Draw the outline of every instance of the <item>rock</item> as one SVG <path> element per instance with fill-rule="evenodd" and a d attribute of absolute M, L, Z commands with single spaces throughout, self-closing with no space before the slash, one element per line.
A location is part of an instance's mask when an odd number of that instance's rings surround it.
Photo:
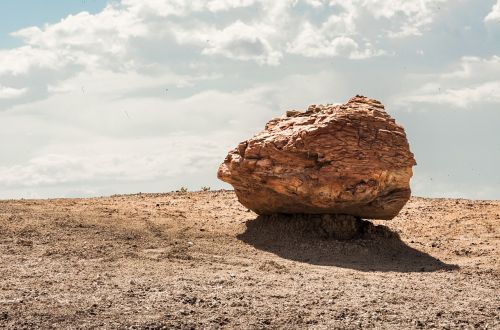
<path fill-rule="evenodd" d="M 370 222 L 350 215 L 336 214 L 274 214 L 261 216 L 265 222 L 265 226 L 260 227 L 268 232 L 277 232 L 285 236 L 290 238 L 296 235 L 302 238 L 316 238 L 343 240 L 370 238 L 372 237 L 372 226 Z"/>
<path fill-rule="evenodd" d="M 283 117 L 270 120 L 262 131 L 249 140 L 240 143 L 234 150 L 230 151 L 218 171 L 218 178 L 233 185 L 240 202 L 246 207 L 261 215 L 278 213 L 329 214 L 344 214 L 371 219 L 393 219 L 408 200 L 411 194 L 409 183 L 412 173 L 412 166 L 416 164 L 404 131 L 385 111 L 383 105 L 378 101 L 357 95 L 342 105 L 311 105 L 306 112 L 288 111 Z"/>

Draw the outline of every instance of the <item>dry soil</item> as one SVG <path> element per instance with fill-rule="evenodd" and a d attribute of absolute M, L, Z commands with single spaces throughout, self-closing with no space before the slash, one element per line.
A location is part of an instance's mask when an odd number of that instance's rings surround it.
<path fill-rule="evenodd" d="M 0 328 L 15 329 L 55 328 L 158 329 L 200 329 L 238 328 L 251 329 L 294 328 L 329 329 L 385 328 L 402 329 L 425 328 L 500 328 L 500 201 L 413 198 L 393 221 L 375 221 L 360 239 L 342 241 L 329 239 L 294 224 L 290 217 L 262 218 L 240 206 L 232 190 L 188 193 L 142 194 L 85 199 L 20 200 L 0 201 Z"/>

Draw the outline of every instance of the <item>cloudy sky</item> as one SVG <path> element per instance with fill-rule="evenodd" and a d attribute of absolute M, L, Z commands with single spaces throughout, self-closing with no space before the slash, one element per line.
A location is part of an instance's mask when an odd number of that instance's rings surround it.
<path fill-rule="evenodd" d="M 7 0 L 0 2 L 0 198 L 97 196 L 121 193 L 172 191 L 184 186 L 196 191 L 202 186 L 229 187 L 216 179 L 216 169 L 230 148 L 264 127 L 265 122 L 289 109 L 303 109 L 309 104 L 344 102 L 357 93 L 381 100 L 391 115 L 404 126 L 417 161 L 412 182 L 413 193 L 420 196 L 500 199 L 500 0 L 204 0 L 53 0 Z"/>

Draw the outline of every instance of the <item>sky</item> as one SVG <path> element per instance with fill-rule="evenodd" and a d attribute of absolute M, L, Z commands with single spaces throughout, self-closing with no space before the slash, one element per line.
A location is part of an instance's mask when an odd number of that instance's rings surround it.
<path fill-rule="evenodd" d="M 229 150 L 262 129 L 267 121 L 291 109 L 306 109 L 309 104 L 342 103 L 358 93 L 385 103 L 387 112 L 404 127 L 417 162 L 411 184 L 413 194 L 418 196 L 487 199 L 500 199 L 500 4 L 500 0 L 280 0 L 274 1 L 252 0 L 114 0 L 58 0 L 43 2 L 32 0 L 5 0 L 0 6 L 0 199 L 26 198 L 82 197 L 144 192 L 166 192 L 185 187 L 195 191 L 206 185 L 214 189 L 231 187 L 216 178 L 217 169 Z"/>

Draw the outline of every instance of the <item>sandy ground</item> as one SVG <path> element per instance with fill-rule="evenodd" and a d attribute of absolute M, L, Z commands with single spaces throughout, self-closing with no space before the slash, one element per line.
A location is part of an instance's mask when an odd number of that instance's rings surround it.
<path fill-rule="evenodd" d="M 362 239 L 339 241 L 318 237 L 291 224 L 288 218 L 263 219 L 240 205 L 231 191 L 209 192 L 129 195 L 90 199 L 26 200 L 0 201 L 0 328 L 15 329 L 53 328 L 194 329 L 242 328 L 249 329 L 287 328 L 336 329 L 379 328 L 407 329 L 418 328 L 469 329 L 474 328 L 489 329 L 500 328 L 500 201 L 483 201 L 413 198 L 393 221 L 375 221 L 376 229 Z"/>

